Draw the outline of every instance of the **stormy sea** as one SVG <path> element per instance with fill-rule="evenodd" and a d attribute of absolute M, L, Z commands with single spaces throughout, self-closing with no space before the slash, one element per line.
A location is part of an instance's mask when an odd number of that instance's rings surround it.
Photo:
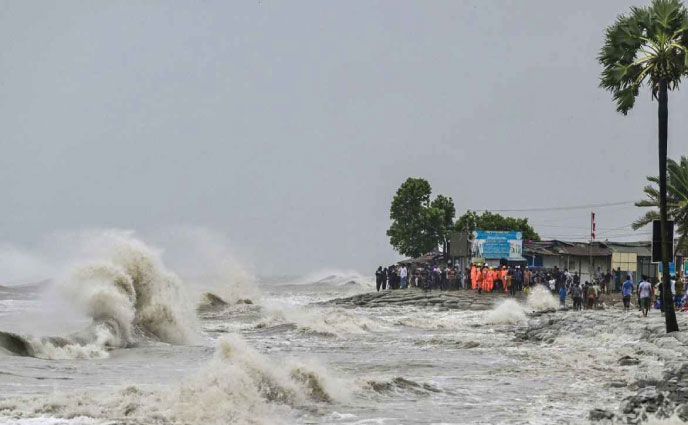
<path fill-rule="evenodd" d="M 655 310 L 644 320 L 636 309 L 625 314 L 619 306 L 607 305 L 604 309 L 580 312 L 559 308 L 558 301 L 544 288 L 536 288 L 528 296 L 512 298 L 502 294 L 478 294 L 472 291 L 430 292 L 415 290 L 375 292 L 374 278 L 351 272 L 327 270 L 304 276 L 256 276 L 211 250 L 195 249 L 194 256 L 203 267 L 193 269 L 167 261 L 166 253 L 129 233 L 113 231 L 85 237 L 49 279 L 0 285 L 0 424 L 489 424 L 682 423 L 688 416 L 687 332 L 665 335 L 661 314 Z M 679 313 L 680 327 L 688 329 L 688 321 Z"/>

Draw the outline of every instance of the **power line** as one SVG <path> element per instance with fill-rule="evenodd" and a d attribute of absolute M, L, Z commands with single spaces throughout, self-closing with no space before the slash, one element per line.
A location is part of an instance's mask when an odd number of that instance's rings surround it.
<path fill-rule="evenodd" d="M 582 239 L 587 240 L 591 237 L 589 234 L 564 235 L 545 235 L 540 236 L 544 239 L 552 238 L 556 238 Z M 634 233 L 610 234 L 604 235 L 605 238 L 616 237 L 625 237 L 636 236 L 651 235 L 653 232 L 636 232 Z"/>
<path fill-rule="evenodd" d="M 513 209 L 483 209 L 473 210 L 476 212 L 482 212 L 486 211 L 495 212 L 520 212 L 543 211 L 549 211 L 572 210 L 578 209 L 601 208 L 615 206 L 625 205 L 632 204 L 636 201 L 623 201 L 621 202 L 605 203 L 595 204 L 579 205 L 560 207 L 549 207 L 535 208 Z"/>
<path fill-rule="evenodd" d="M 555 225 L 554 224 L 532 223 L 529 222 L 530 225 L 534 227 L 547 227 L 567 229 L 575 229 L 586 230 L 590 225 L 584 226 L 581 225 L 577 226 Z M 596 229 L 606 231 L 604 232 L 615 230 L 619 230 L 629 228 L 633 223 L 618 227 L 599 227 Z"/>

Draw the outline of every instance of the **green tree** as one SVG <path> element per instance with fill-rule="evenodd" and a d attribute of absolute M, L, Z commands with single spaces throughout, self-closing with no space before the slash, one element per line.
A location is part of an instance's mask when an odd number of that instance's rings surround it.
<path fill-rule="evenodd" d="M 432 230 L 430 231 L 435 234 L 437 239 L 443 246 L 443 253 L 446 257 L 447 249 L 448 236 L 453 227 L 453 222 L 455 215 L 455 206 L 451 197 L 446 197 L 442 195 L 438 195 L 432 202 L 428 211 L 429 226 Z"/>
<path fill-rule="evenodd" d="M 391 226 L 386 232 L 394 249 L 403 255 L 416 257 L 432 251 L 442 244 L 446 247 L 446 239 L 455 214 L 455 210 L 452 198 L 439 195 L 431 202 L 432 190 L 430 184 L 422 178 L 408 178 L 397 191 L 392 201 L 390 212 Z"/>
<path fill-rule="evenodd" d="M 653 0 L 649 7 L 633 7 L 628 15 L 622 15 L 605 31 L 605 41 L 598 58 L 603 67 L 600 86 L 611 92 L 618 111 L 626 115 L 633 106 L 641 86 L 645 85 L 649 87 L 653 98 L 658 100 L 658 111 L 659 207 L 661 228 L 663 269 L 668 270 L 668 240 L 666 236 L 667 222 L 667 149 L 668 127 L 668 91 L 677 89 L 681 79 L 688 71 L 688 13 L 680 0 Z M 663 273 L 663 292 L 667 333 L 679 330 L 671 296 L 669 274 Z"/>
<path fill-rule="evenodd" d="M 473 211 L 469 210 L 455 222 L 455 230 L 460 231 L 464 230 L 470 232 L 480 229 L 485 230 L 508 231 L 521 231 L 524 240 L 530 240 L 539 241 L 540 237 L 535 231 L 533 227 L 528 224 L 528 218 L 522 218 L 506 217 L 497 213 L 493 213 L 486 211 L 479 215 Z"/>
<path fill-rule="evenodd" d="M 679 163 L 669 158 L 667 161 L 667 216 L 675 221 L 679 236 L 678 246 L 684 251 L 688 251 L 688 157 L 682 156 Z M 646 207 L 659 208 L 659 191 L 657 187 L 659 183 L 659 177 L 646 177 L 653 184 L 644 187 L 644 191 L 646 195 L 646 199 L 636 202 L 635 205 L 639 207 Z M 658 209 L 652 209 L 634 222 L 632 226 L 636 230 L 650 223 L 661 218 Z"/>

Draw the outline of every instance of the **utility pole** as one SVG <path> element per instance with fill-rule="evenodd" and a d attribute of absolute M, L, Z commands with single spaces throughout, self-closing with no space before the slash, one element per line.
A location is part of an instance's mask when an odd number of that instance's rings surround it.
<path fill-rule="evenodd" d="M 589 265 L 590 283 L 593 284 L 593 271 L 594 267 L 593 266 L 592 247 L 592 243 L 595 238 L 596 223 L 595 220 L 595 212 L 591 212 L 590 238 L 589 247 Z"/>

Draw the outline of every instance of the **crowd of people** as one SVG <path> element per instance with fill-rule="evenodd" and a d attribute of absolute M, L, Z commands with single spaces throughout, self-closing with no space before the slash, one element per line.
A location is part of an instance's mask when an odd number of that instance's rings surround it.
<path fill-rule="evenodd" d="M 558 294 L 561 306 L 566 308 L 568 297 L 574 310 L 593 309 L 601 302 L 601 296 L 620 292 L 625 310 L 630 310 L 632 295 L 636 294 L 637 304 L 645 316 L 652 307 L 663 310 L 660 284 L 657 278 L 651 279 L 643 275 L 636 284 L 630 275 L 624 276 L 618 271 L 603 273 L 598 266 L 591 281 L 582 282 L 578 272 L 571 273 L 566 269 L 561 270 L 557 267 L 550 269 L 537 268 L 533 270 L 526 266 L 490 266 L 486 264 L 473 264 L 468 268 L 462 269 L 449 265 L 413 263 L 392 265 L 387 267 L 379 266 L 376 272 L 376 290 L 396 290 L 414 287 L 427 291 L 434 290 L 455 290 L 468 289 L 485 292 L 527 293 L 533 286 L 542 285 L 548 287 L 553 294 Z M 688 311 L 688 295 L 684 276 L 671 276 L 671 293 L 677 309 Z"/>
<path fill-rule="evenodd" d="M 552 279 L 560 279 L 558 269 L 532 271 L 526 266 L 489 266 L 485 264 L 474 264 L 462 270 L 452 266 L 442 266 L 438 264 L 399 264 L 386 267 L 379 266 L 376 273 L 376 290 L 394 290 L 415 287 L 427 290 L 438 290 L 471 289 L 481 292 L 508 292 L 512 294 L 519 292 L 527 292 L 532 285 L 545 284 Z"/>

